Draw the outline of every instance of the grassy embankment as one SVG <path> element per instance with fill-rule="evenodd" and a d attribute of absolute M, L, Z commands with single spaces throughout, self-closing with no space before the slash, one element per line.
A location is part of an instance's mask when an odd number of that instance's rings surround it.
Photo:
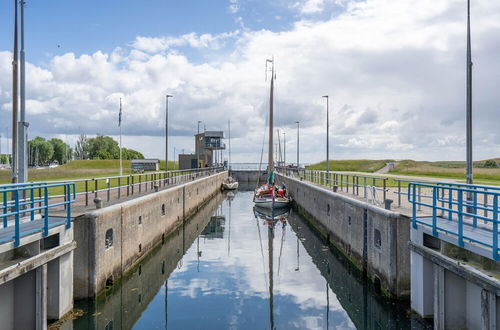
<path fill-rule="evenodd" d="M 29 181 L 38 182 L 58 181 L 110 177 L 119 175 L 119 160 L 77 160 L 54 168 L 30 169 L 28 175 Z M 11 175 L 9 170 L 0 170 L 0 184 L 5 184 L 10 183 Z M 126 175 L 132 174 L 131 163 L 129 160 L 123 160 L 123 174 Z M 118 178 L 109 179 L 109 188 L 118 187 Z M 98 180 L 98 189 L 104 189 L 108 187 L 106 180 Z M 85 182 L 77 182 L 77 192 L 85 191 Z M 169 170 L 173 170 L 178 169 L 178 162 L 169 161 Z M 62 194 L 62 188 L 51 188 L 50 194 Z M 165 161 L 160 161 L 160 171 L 165 170 Z M 95 186 L 90 181 L 88 189 L 93 190 Z M 120 184 L 125 185 L 127 179 L 121 179 Z M 146 177 L 142 177 L 143 183 Z M 136 179 L 135 183 L 139 182 Z M 148 171 L 143 174 L 146 175 Z"/>
<path fill-rule="evenodd" d="M 392 170 L 388 173 L 400 176 L 416 176 L 421 177 L 453 179 L 459 182 L 465 182 L 465 162 L 455 161 L 447 161 L 429 162 L 423 161 L 403 160 Z M 391 160 L 335 160 L 330 162 L 330 169 L 334 171 L 359 172 L 371 173 L 371 174 L 384 167 L 387 162 L 391 162 Z M 478 184 L 500 185 L 500 168 L 484 168 L 484 161 L 479 161 L 474 163 L 474 182 Z M 308 169 L 313 169 L 326 170 L 326 162 L 321 162 L 308 167 Z M 391 186 L 398 185 L 391 177 L 386 185 Z M 384 176 L 384 174 L 380 174 L 377 176 Z"/>

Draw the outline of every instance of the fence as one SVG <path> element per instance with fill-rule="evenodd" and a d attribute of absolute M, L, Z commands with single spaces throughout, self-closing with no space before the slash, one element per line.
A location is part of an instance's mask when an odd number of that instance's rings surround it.
<path fill-rule="evenodd" d="M 432 184 L 428 183 L 409 183 L 408 201 L 412 204 L 412 222 L 414 229 L 420 224 L 432 228 L 432 235 L 438 237 L 441 232 L 455 237 L 459 246 L 463 248 L 466 241 L 492 250 L 492 256 L 494 260 L 499 260 L 498 245 L 498 223 L 500 187 L 461 184 L 441 183 Z M 432 214 L 430 223 L 423 218 L 417 218 L 417 212 L 419 208 L 430 209 Z M 422 201 L 422 196 L 418 193 L 423 189 L 432 191 L 431 202 Z"/>
<path fill-rule="evenodd" d="M 21 223 L 27 221 L 31 222 L 35 221 L 37 212 L 42 214 L 43 223 L 42 230 L 44 237 L 48 235 L 49 227 L 49 210 L 63 206 L 66 210 L 66 228 L 71 228 L 71 203 L 76 200 L 76 187 L 74 183 L 67 182 L 65 183 L 28 183 L 18 184 L 0 185 L 0 193 L 2 200 L 0 207 L 1 212 L 0 217 L 2 219 L 3 229 L 14 226 L 14 231 L 12 236 L 6 239 L 14 239 L 14 246 L 19 246 L 21 234 Z M 64 200 L 51 202 L 49 198 L 52 192 L 62 190 L 64 191 Z M 32 231 L 41 229 L 35 226 Z"/>
<path fill-rule="evenodd" d="M 114 199 L 132 196 L 135 194 L 154 190 L 154 189 L 187 182 L 199 177 L 207 176 L 224 170 L 224 167 L 208 168 L 179 170 L 164 172 L 154 172 L 126 175 L 72 180 L 76 185 L 76 195 L 84 197 L 85 206 L 89 206 L 89 198 L 100 198 L 109 202 L 112 198 L 112 193 L 115 193 Z M 64 197 L 65 194 L 52 195 L 51 198 Z M 66 183 L 69 181 L 57 181 L 51 183 Z"/>
<path fill-rule="evenodd" d="M 355 196 L 362 197 L 366 200 L 374 204 L 383 204 L 387 197 L 387 184 L 388 178 L 379 176 L 367 176 L 355 174 L 350 174 L 341 172 L 314 170 L 291 168 L 278 168 L 277 171 L 285 171 L 286 175 L 292 176 L 331 188 L 335 191 L 340 191 L 350 193 Z M 378 197 L 379 191 L 382 195 L 382 199 Z"/>

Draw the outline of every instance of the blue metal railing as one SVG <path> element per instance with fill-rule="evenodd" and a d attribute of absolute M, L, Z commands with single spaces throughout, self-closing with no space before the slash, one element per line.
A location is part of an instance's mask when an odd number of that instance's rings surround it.
<path fill-rule="evenodd" d="M 438 237 L 442 233 L 455 237 L 459 246 L 463 247 L 466 242 L 492 250 L 492 259 L 499 261 L 499 255 L 498 236 L 500 187 L 446 183 L 411 183 L 408 187 L 408 200 L 412 205 L 412 224 L 414 228 L 423 225 L 431 227 L 433 236 Z M 417 209 L 423 209 L 424 212 L 430 209 L 432 214 L 432 221 L 429 225 L 425 217 L 417 218 Z M 422 190 L 432 191 L 431 202 L 421 200 L 419 193 Z M 478 235 L 476 228 L 480 229 L 482 234 Z M 463 230 L 470 227 L 474 230 Z M 450 222 L 454 226 L 449 226 Z"/>
<path fill-rule="evenodd" d="M 41 214 L 43 223 L 42 227 L 43 237 L 47 236 L 49 231 L 49 210 L 59 207 L 63 207 L 66 212 L 66 228 L 71 228 L 71 205 L 76 199 L 76 184 L 71 182 L 63 183 L 55 183 L 36 182 L 32 183 L 27 183 L 0 185 L 0 197 L 2 201 L 0 205 L 0 217 L 4 229 L 14 225 L 14 235 L 10 238 L 14 238 L 14 246 L 19 246 L 21 235 L 21 226 L 22 220 L 35 221 L 35 215 L 37 212 Z M 63 189 L 63 196 L 58 192 Z M 55 194 L 59 198 L 52 198 Z M 39 230 L 38 226 L 35 230 Z"/>

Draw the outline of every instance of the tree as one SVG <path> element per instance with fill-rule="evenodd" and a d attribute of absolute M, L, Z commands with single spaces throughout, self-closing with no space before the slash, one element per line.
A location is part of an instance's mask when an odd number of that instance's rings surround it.
<path fill-rule="evenodd" d="M 52 138 L 52 139 L 48 141 L 52 146 L 54 150 L 54 152 L 53 156 L 51 160 L 53 161 L 57 160 L 58 164 L 63 164 L 67 162 L 69 157 L 70 158 L 71 158 L 72 150 L 69 145 L 68 145 L 60 139 L 56 138 Z"/>
<path fill-rule="evenodd" d="M 132 149 L 122 148 L 122 158 L 127 160 L 138 159 L 144 159 L 144 155 L 141 153 L 137 151 Z"/>
<path fill-rule="evenodd" d="M 32 155 L 30 163 L 38 165 L 43 164 L 49 164 L 53 157 L 54 153 L 54 149 L 51 143 L 50 143 L 41 137 L 36 137 L 28 142 L 29 149 Z"/>
<path fill-rule="evenodd" d="M 484 167 L 487 168 L 498 168 L 498 165 L 496 161 L 492 159 L 488 160 L 486 160 L 484 164 Z"/>
<path fill-rule="evenodd" d="M 75 157 L 80 160 L 90 159 L 90 149 L 89 140 L 86 135 L 82 134 L 81 134 L 75 145 Z"/>
<path fill-rule="evenodd" d="M 98 135 L 94 138 L 88 139 L 89 149 L 89 155 L 91 159 L 119 159 L 119 147 L 117 142 L 112 138 L 108 136 Z"/>

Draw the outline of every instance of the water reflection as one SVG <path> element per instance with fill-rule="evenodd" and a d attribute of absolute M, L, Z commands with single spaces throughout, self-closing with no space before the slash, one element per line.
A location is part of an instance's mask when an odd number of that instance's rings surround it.
<path fill-rule="evenodd" d="M 252 192 L 238 192 L 235 196 L 231 193 L 224 201 L 214 200 L 169 239 L 118 286 L 98 303 L 88 307 L 89 314 L 73 323 L 77 329 L 167 329 L 334 329 L 347 329 L 408 328 L 412 326 L 411 321 L 403 311 L 377 297 L 372 290 L 344 259 L 322 243 L 297 214 L 292 211 L 270 214 L 267 210 L 253 209 Z"/>

